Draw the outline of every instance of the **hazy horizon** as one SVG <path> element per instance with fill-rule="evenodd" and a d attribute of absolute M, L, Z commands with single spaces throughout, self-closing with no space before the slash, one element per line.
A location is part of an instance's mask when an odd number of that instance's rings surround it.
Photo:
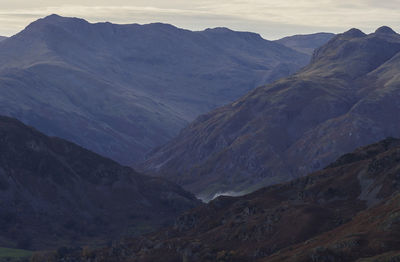
<path fill-rule="evenodd" d="M 231 1 L 223 0 L 217 2 L 208 0 L 190 1 L 174 0 L 166 2 L 159 0 L 139 1 L 117 0 L 111 2 L 102 0 L 95 3 L 85 0 L 79 1 L 75 0 L 67 1 L 52 1 L 48 0 L 36 1 L 17 0 L 10 3 L 2 0 L 2 9 L 0 13 L 0 35 L 9 36 L 16 34 L 33 21 L 54 13 L 63 16 L 84 18 L 90 22 L 110 22 L 120 24 L 138 23 L 142 24 L 158 22 L 173 24 L 178 27 L 193 30 L 199 30 L 223 26 L 234 30 L 255 32 L 261 34 L 264 38 L 273 40 L 289 35 L 322 32 L 340 33 L 354 27 L 358 28 L 368 33 L 383 25 L 391 26 L 396 31 L 400 31 L 400 23 L 396 9 L 400 4 L 400 0 L 381 1 L 373 0 L 356 1 L 352 3 L 342 0 L 327 0 L 319 1 L 318 5 L 312 0 L 289 0 L 284 2 L 276 0 L 265 1 L 257 0 L 235 0 Z"/>

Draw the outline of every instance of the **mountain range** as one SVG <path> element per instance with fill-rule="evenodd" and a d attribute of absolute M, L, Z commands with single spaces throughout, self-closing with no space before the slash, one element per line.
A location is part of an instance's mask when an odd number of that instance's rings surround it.
<path fill-rule="evenodd" d="M 0 116 L 0 246 L 13 247 L 36 250 L 56 248 L 61 246 L 92 245 L 103 245 L 124 235 L 138 235 L 172 223 L 178 214 L 200 204 L 195 197 L 178 186 L 164 180 L 141 175 L 128 167 L 124 167 L 115 162 L 62 139 L 46 136 L 14 119 Z"/>
<path fill-rule="evenodd" d="M 323 46 L 316 50 L 309 65 L 294 75 L 277 81 L 269 85 L 259 87 L 236 101 L 199 117 L 181 132 L 175 139 L 151 152 L 148 159 L 144 164 L 144 169 L 148 172 L 176 182 L 205 199 L 210 199 L 221 193 L 242 194 L 263 186 L 290 180 L 322 168 L 339 156 L 360 146 L 375 142 L 389 136 L 400 137 L 400 89 L 400 35 L 388 27 L 382 27 L 368 35 L 357 29 L 352 29 L 336 36 Z"/>
<path fill-rule="evenodd" d="M 236 262 L 249 261 L 262 262 L 283 261 L 287 262 L 330 261 L 362 262 L 373 261 L 397 261 L 399 257 L 400 235 L 400 139 L 388 138 L 378 143 L 360 148 L 351 153 L 343 155 L 324 169 L 309 175 L 289 182 L 268 187 L 242 197 L 221 196 L 207 204 L 186 212 L 177 219 L 174 226 L 139 238 L 128 238 L 117 243 L 112 247 L 88 250 L 71 250 L 59 257 L 59 251 L 36 256 L 37 261 L 47 262 L 60 261 L 86 262 L 91 261 L 106 262 L 137 262 L 158 261 L 162 262 L 185 261 Z"/>
<path fill-rule="evenodd" d="M 92 24 L 82 19 L 61 17 L 56 14 L 34 21 L 22 31 L 0 43 L 0 109 L 3 115 L 14 117 L 34 127 L 48 135 L 61 137 L 126 165 L 130 165 L 142 159 L 146 152 L 165 143 L 198 115 L 233 101 L 258 86 L 292 74 L 308 63 L 310 56 L 265 39 L 254 33 L 233 31 L 226 28 L 218 28 L 195 32 L 160 23 L 141 25 L 136 24 L 120 25 L 105 23 Z"/>
<path fill-rule="evenodd" d="M 335 34 L 331 33 L 314 33 L 316 34 L 301 35 L 297 35 L 285 37 L 281 39 L 274 41 L 276 42 L 286 46 L 295 50 L 306 54 L 312 56 L 315 49 L 319 48 L 325 44 L 335 36 Z"/>
<path fill-rule="evenodd" d="M 8 37 L 0 36 L 0 41 L 2 41 L 6 39 Z"/>
<path fill-rule="evenodd" d="M 61 262 L 279 262 L 325 262 L 330 261 L 379 262 L 400 261 L 400 36 L 385 25 L 369 35 L 355 28 L 341 34 L 322 33 L 290 36 L 276 41 L 265 40 L 258 34 L 221 28 L 191 31 L 160 23 L 143 25 L 133 24 L 90 23 L 82 19 L 51 15 L 32 23 L 19 33 L 9 38 L 0 38 L 0 108 L 0 122 L 0 261 Z M 5 256 L 4 252 L 16 254 L 21 251 L 20 260 Z"/>

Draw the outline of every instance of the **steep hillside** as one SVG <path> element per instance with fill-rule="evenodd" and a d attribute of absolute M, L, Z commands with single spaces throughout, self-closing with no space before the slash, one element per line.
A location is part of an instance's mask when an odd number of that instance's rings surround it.
<path fill-rule="evenodd" d="M 18 34 L 0 43 L 0 109 L 3 114 L 17 118 L 47 134 L 64 138 L 124 164 L 130 164 L 142 158 L 147 151 L 166 142 L 190 121 L 199 115 L 236 99 L 255 87 L 293 73 L 309 61 L 309 57 L 276 43 L 262 39 L 258 34 L 232 31 L 223 27 L 197 32 L 180 29 L 168 24 L 128 25 L 118 25 L 107 23 L 90 24 L 85 20 L 52 15 L 34 22 Z"/>
<path fill-rule="evenodd" d="M 393 198 L 384 203 L 360 213 L 352 219 L 352 221 L 331 231 L 327 232 L 308 241 L 283 250 L 278 254 L 273 255 L 260 261 L 267 262 L 278 262 L 282 261 L 295 262 L 307 262 L 313 259 L 319 261 L 337 261 L 380 262 L 395 261 L 400 259 L 400 194 L 396 194 Z"/>
<path fill-rule="evenodd" d="M 352 153 L 344 155 L 325 169 L 287 183 L 271 186 L 242 197 L 230 197 L 222 196 L 181 216 L 172 228 L 138 239 L 127 239 L 110 248 L 83 252 L 75 251 L 60 257 L 70 257 L 72 261 L 96 261 L 101 262 L 144 261 L 211 261 L 215 262 L 230 261 L 364 261 L 396 261 L 383 259 L 398 256 L 400 248 L 399 234 L 400 186 L 400 140 L 389 138 L 375 144 L 361 148 Z M 60 261 L 55 253 L 42 257 L 42 261 Z"/>
<path fill-rule="evenodd" d="M 335 36 L 335 34 L 329 33 L 316 33 L 314 34 L 289 36 L 275 41 L 276 42 L 300 52 L 310 55 L 312 55 L 315 49 L 316 49 L 324 45 Z"/>
<path fill-rule="evenodd" d="M 154 151 L 144 165 L 147 171 L 175 181 L 204 198 L 208 199 L 221 192 L 236 193 L 248 192 L 263 185 L 268 185 L 292 179 L 324 167 L 340 155 L 353 150 L 359 146 L 372 143 L 389 136 L 400 137 L 400 116 L 398 112 L 400 108 L 400 36 L 387 27 L 383 27 L 368 36 L 355 28 L 337 36 L 315 52 L 311 64 L 299 73 L 266 86 L 258 88 L 235 102 L 199 117 L 170 142 Z"/>
<path fill-rule="evenodd" d="M 121 166 L 115 162 L 61 139 L 48 137 L 14 119 L 0 116 L 0 247 L 16 247 L 26 249 L 44 249 L 66 245 L 71 245 L 105 243 L 121 236 L 139 234 L 168 224 L 183 211 L 199 204 L 194 196 L 175 185 L 160 179 L 140 175 L 130 168 Z"/>

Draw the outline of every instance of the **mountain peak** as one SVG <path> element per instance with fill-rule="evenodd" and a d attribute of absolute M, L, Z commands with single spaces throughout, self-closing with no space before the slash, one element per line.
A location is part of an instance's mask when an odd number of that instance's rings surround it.
<path fill-rule="evenodd" d="M 49 15 L 43 18 L 44 19 L 51 20 L 62 19 L 63 17 L 57 14 L 53 14 Z"/>
<path fill-rule="evenodd" d="M 161 30 L 172 31 L 185 30 L 180 28 L 179 28 L 171 24 L 165 23 L 157 22 L 155 23 L 145 24 L 142 26 L 149 28 L 150 28 L 157 30 Z"/>
<path fill-rule="evenodd" d="M 37 20 L 31 23 L 28 27 L 29 28 L 35 27 L 40 26 L 38 27 L 49 25 L 69 24 L 71 23 L 76 24 L 74 23 L 84 24 L 88 23 L 86 20 L 74 17 L 65 17 L 55 14 L 53 14 Z"/>
<path fill-rule="evenodd" d="M 342 36 L 353 37 L 355 38 L 362 37 L 366 36 L 366 34 L 360 30 L 356 28 L 353 28 L 343 33 Z"/>
<path fill-rule="evenodd" d="M 234 31 L 228 28 L 224 27 L 217 27 L 215 28 L 208 28 L 201 32 L 210 35 L 220 35 L 218 36 L 225 38 L 223 39 L 228 39 L 225 37 L 231 37 L 244 39 L 249 40 L 261 41 L 259 40 L 266 41 L 271 41 L 263 39 L 261 35 L 256 33 L 243 31 Z M 228 42 L 230 41 L 232 40 L 228 40 Z"/>
<path fill-rule="evenodd" d="M 53 14 L 48 16 L 41 18 L 31 23 L 23 30 L 19 33 L 17 35 L 26 37 L 30 37 L 38 35 L 44 35 L 48 34 L 50 35 L 54 34 L 54 28 L 62 28 L 67 30 L 78 31 L 90 24 L 86 20 L 74 17 L 66 17 L 60 16 L 56 14 Z M 53 29 L 48 29 L 52 27 Z"/>
<path fill-rule="evenodd" d="M 346 32 L 337 36 L 334 39 L 324 46 L 315 51 L 310 68 L 318 69 L 321 73 L 334 72 L 335 75 L 339 72 L 352 78 L 356 78 L 366 74 L 374 70 L 395 55 L 400 51 L 399 35 L 393 35 L 386 33 L 393 31 L 389 28 L 384 27 L 377 30 L 377 34 L 373 34 L 367 35 L 358 29 L 353 28 Z M 320 69 L 324 66 L 327 66 L 323 69 Z M 358 59 L 362 56 L 362 60 Z M 335 67 L 335 71 L 331 69 Z"/>
<path fill-rule="evenodd" d="M 48 23 L 52 24 L 61 22 L 65 22 L 75 20 L 84 20 L 82 19 L 75 18 L 69 17 L 64 17 L 57 14 L 53 14 L 46 16 L 32 23 L 44 23 L 48 24 Z"/>
<path fill-rule="evenodd" d="M 214 28 L 208 28 L 204 31 L 220 32 L 234 32 L 230 29 L 225 27 L 216 27 Z"/>
<path fill-rule="evenodd" d="M 393 34 L 397 35 L 397 33 L 391 28 L 387 26 L 381 26 L 383 27 L 379 27 L 375 32 L 377 34 Z"/>

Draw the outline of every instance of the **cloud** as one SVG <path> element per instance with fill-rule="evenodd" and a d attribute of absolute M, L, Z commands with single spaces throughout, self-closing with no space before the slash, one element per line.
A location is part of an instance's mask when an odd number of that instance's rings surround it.
<path fill-rule="evenodd" d="M 399 0 L 388 0 L 384 1 L 370 0 L 355 0 L 351 1 L 337 0 L 289 0 L 283 1 L 279 0 L 220 0 L 216 1 L 204 0 L 191 1 L 187 0 L 157 0 L 137 1 L 119 0 L 109 1 L 99 0 L 95 2 L 84 0 L 79 1 L 75 0 L 66 1 L 48 0 L 39 1 L 17 0 L 10 3 L 3 3 L 0 12 L 0 34 L 13 34 L 20 30 L 32 20 L 54 13 L 66 16 L 82 17 L 92 22 L 103 21 L 109 21 L 117 23 L 139 23 L 162 22 L 171 23 L 180 27 L 197 30 L 209 27 L 226 26 L 236 30 L 253 31 L 260 33 L 267 38 L 275 38 L 296 33 L 309 33 L 319 31 L 341 32 L 352 27 L 357 27 L 368 32 L 384 24 L 399 29 L 400 23 L 398 12 Z"/>

